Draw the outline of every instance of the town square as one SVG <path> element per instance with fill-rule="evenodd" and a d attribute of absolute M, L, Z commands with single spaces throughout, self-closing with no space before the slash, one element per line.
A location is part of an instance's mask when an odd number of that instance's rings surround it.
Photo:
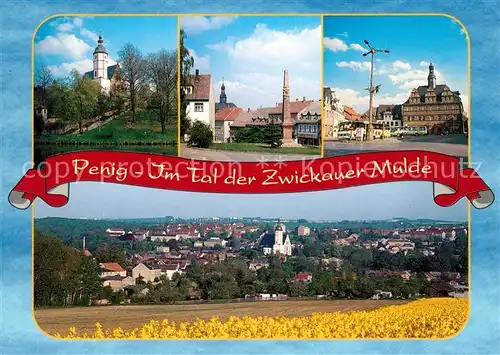
<path fill-rule="evenodd" d="M 448 17 L 399 17 L 395 16 L 357 17 L 325 16 L 324 21 L 324 109 L 323 113 L 324 145 L 324 156 L 333 156 L 371 151 L 410 150 L 426 150 L 468 159 L 468 56 L 467 52 L 468 40 L 462 27 Z M 441 36 L 429 38 L 421 34 L 422 29 L 439 28 Z M 376 31 L 362 29 L 376 28 Z"/>

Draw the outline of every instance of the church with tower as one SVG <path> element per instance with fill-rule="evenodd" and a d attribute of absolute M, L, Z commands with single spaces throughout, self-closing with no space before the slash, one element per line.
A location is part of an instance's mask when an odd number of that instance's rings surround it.
<path fill-rule="evenodd" d="M 102 36 L 100 33 L 97 43 L 97 45 L 93 53 L 93 70 L 85 73 L 84 76 L 86 76 L 98 83 L 102 88 L 103 92 L 108 93 L 115 87 L 119 85 L 123 85 L 123 81 L 120 72 L 120 68 L 118 63 L 110 66 L 108 64 L 109 59 L 107 50 L 104 46 L 104 41 Z"/>
<path fill-rule="evenodd" d="M 463 105 L 459 91 L 453 91 L 445 84 L 436 84 L 436 76 L 434 70 L 434 64 L 430 61 L 427 81 L 427 85 L 417 87 L 412 90 L 408 99 L 402 106 L 403 118 L 403 122 L 405 126 L 414 127 L 426 127 L 429 133 L 441 133 L 445 131 L 452 133 L 463 133 L 466 118 Z"/>
<path fill-rule="evenodd" d="M 277 255 L 292 256 L 292 246 L 290 238 L 286 231 L 286 226 L 279 221 L 274 227 L 274 231 L 267 231 L 262 234 L 259 241 L 259 246 L 262 251 L 264 255 L 268 255 L 273 254 Z"/>
<path fill-rule="evenodd" d="M 227 102 L 226 87 L 224 81 L 224 79 L 222 79 L 222 83 L 221 84 L 219 102 L 215 103 L 215 107 L 216 113 L 221 109 L 226 108 L 234 108 L 238 107 L 233 103 L 231 102 Z"/>

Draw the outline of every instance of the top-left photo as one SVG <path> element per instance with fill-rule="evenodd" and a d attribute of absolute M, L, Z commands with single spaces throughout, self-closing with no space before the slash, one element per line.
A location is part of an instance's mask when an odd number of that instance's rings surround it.
<path fill-rule="evenodd" d="M 50 156 L 68 152 L 99 149 L 154 153 L 177 157 L 178 150 L 178 16 L 86 16 L 80 17 L 54 17 L 43 22 L 35 32 L 33 44 L 33 60 L 34 160 L 36 166 Z"/>

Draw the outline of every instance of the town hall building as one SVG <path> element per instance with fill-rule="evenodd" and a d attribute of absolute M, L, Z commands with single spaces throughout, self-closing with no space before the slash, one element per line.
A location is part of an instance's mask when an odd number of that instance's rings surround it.
<path fill-rule="evenodd" d="M 447 130 L 451 132 L 462 133 L 464 125 L 466 119 L 459 91 L 453 91 L 445 84 L 436 85 L 436 77 L 434 71 L 434 66 L 432 62 L 429 64 L 428 85 L 418 87 L 413 89 L 407 101 L 403 105 L 403 121 L 405 126 L 416 127 L 426 127 L 430 133 L 441 133 Z"/>

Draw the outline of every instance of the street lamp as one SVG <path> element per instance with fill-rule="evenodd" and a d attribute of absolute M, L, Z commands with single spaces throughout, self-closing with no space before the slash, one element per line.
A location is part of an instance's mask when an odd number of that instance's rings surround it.
<path fill-rule="evenodd" d="M 389 53 L 389 50 L 386 49 L 382 50 L 373 48 L 369 43 L 368 40 L 364 40 L 364 43 L 368 46 L 370 50 L 362 55 L 365 56 L 371 54 L 371 61 L 370 78 L 369 91 L 370 95 L 369 104 L 369 122 L 367 136 L 367 140 L 369 141 L 373 140 L 373 106 L 372 108 L 373 102 L 373 95 L 375 91 L 373 87 L 373 83 L 374 61 L 374 55 L 378 52 Z"/>

